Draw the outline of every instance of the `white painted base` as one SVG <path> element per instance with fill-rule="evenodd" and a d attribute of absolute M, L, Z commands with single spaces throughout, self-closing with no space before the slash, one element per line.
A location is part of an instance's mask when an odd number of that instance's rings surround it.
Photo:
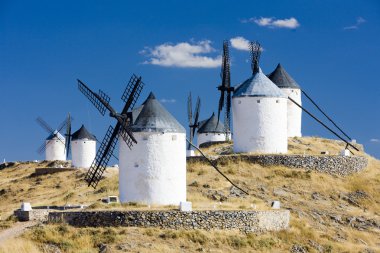
<path fill-rule="evenodd" d="M 96 141 L 85 139 L 79 139 L 81 140 L 76 140 L 72 141 L 72 146 L 71 144 L 72 150 L 72 166 L 78 168 L 90 168 L 91 165 L 96 155 Z"/>
<path fill-rule="evenodd" d="M 133 132 L 137 142 L 130 150 L 122 139 L 119 140 L 119 192 L 120 202 L 124 203 L 129 202 L 136 202 L 151 205 L 179 205 L 180 202 L 186 201 L 186 138 L 185 133 L 168 133 L 146 132 Z"/>
<path fill-rule="evenodd" d="M 273 201 L 271 205 L 272 209 L 280 209 L 281 206 L 280 201 Z"/>
<path fill-rule="evenodd" d="M 186 157 L 190 157 L 195 156 L 195 154 L 194 150 L 186 150 Z"/>
<path fill-rule="evenodd" d="M 31 211 L 32 209 L 31 204 L 28 202 L 23 202 L 21 205 L 21 211 Z"/>
<path fill-rule="evenodd" d="M 180 202 L 180 211 L 184 212 L 188 212 L 192 211 L 192 202 L 188 202 L 187 201 L 183 202 Z"/>
<path fill-rule="evenodd" d="M 350 151 L 347 149 L 343 149 L 345 150 L 341 150 L 340 155 L 343 156 L 350 156 Z"/>

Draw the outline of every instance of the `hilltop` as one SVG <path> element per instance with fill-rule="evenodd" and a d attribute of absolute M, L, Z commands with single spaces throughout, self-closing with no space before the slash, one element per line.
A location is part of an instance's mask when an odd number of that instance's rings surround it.
<path fill-rule="evenodd" d="M 356 174 L 344 177 L 305 170 L 288 168 L 280 166 L 265 167 L 245 162 L 225 163 L 220 166 L 221 170 L 239 186 L 249 191 L 250 196 L 246 196 L 234 188 L 205 162 L 191 162 L 187 167 L 188 200 L 193 202 L 193 209 L 268 209 L 271 200 L 280 200 L 283 208 L 291 209 L 291 222 L 289 231 L 257 235 L 253 234 L 246 234 L 236 231 L 195 231 L 133 228 L 75 228 L 65 225 L 43 225 L 32 228 L 20 237 L 7 242 L 0 246 L 0 252 L 10 252 L 16 249 L 21 252 L 99 252 L 99 248 L 109 250 L 103 252 L 192 252 L 196 251 L 211 252 L 279 252 L 378 252 L 380 233 L 380 161 L 367 155 L 362 151 L 356 154 L 368 157 L 369 163 L 366 169 Z M 157 208 L 131 203 L 126 205 L 114 204 L 109 206 L 98 201 L 107 195 L 118 195 L 118 170 L 110 167 L 96 190 L 87 187 L 83 180 L 86 171 L 79 170 L 36 176 L 34 172 L 35 168 L 48 166 L 49 162 L 28 162 L 12 164 L 0 170 L 0 213 L 1 217 L 0 230 L 14 225 L 14 219 L 8 218 L 24 199 L 34 206 L 76 204 L 89 205 L 91 209 L 142 209 Z M 329 151 L 331 155 L 338 154 L 343 146 L 342 142 L 313 137 L 289 139 L 289 154 L 318 154 L 322 151 Z M 203 149 L 208 155 L 215 156 L 231 153 L 231 144 L 217 144 Z M 159 209 L 173 209 L 168 206 Z"/>

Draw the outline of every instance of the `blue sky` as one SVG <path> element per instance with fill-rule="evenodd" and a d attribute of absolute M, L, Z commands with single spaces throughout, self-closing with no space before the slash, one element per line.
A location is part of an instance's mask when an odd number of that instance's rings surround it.
<path fill-rule="evenodd" d="M 380 57 L 380 3 L 376 1 L 162 1 L 14 1 L 0 0 L 0 86 L 1 90 L 0 109 L 1 122 L 0 141 L 0 159 L 15 160 L 43 159 L 35 152 L 47 135 L 35 122 L 36 116 L 41 116 L 55 128 L 70 111 L 75 120 L 72 127 L 77 130 L 83 122 L 101 140 L 109 124 L 115 124 L 109 117 L 102 117 L 77 89 L 76 77 L 80 79 L 96 90 L 100 88 L 111 97 L 111 102 L 119 111 L 123 105 L 120 97 L 132 73 L 140 74 L 146 84 L 139 103 L 152 91 L 163 101 L 165 106 L 182 124 L 186 125 L 186 101 L 189 90 L 202 99 L 201 118 L 209 117 L 217 108 L 218 94 L 216 88 L 220 82 L 220 71 L 219 62 L 223 40 L 236 38 L 230 52 L 232 59 L 232 84 L 237 85 L 250 76 L 249 53 L 244 50 L 245 40 L 259 40 L 264 48 L 261 58 L 261 67 L 265 73 L 271 72 L 279 61 L 305 91 L 309 93 L 342 127 L 347 133 L 364 145 L 370 154 L 380 157 L 380 120 L 378 111 L 380 107 L 380 85 L 377 71 Z M 304 114 L 302 134 L 332 138 L 328 132 Z M 303 99 L 306 108 L 313 108 Z"/>

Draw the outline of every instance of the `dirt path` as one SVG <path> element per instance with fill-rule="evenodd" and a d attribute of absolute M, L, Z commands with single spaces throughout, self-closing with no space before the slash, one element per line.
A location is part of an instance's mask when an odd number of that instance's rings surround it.
<path fill-rule="evenodd" d="M 11 228 L 6 229 L 2 231 L 0 231 L 0 244 L 5 241 L 12 238 L 16 237 L 20 235 L 28 228 L 33 226 L 37 224 L 39 222 L 33 221 L 29 221 L 27 222 L 18 222 L 14 224 Z"/>

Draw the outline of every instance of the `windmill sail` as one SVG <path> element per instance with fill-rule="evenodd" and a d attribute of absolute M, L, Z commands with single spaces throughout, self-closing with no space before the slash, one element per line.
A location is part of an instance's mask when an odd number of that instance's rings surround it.
<path fill-rule="evenodd" d="M 102 176 L 116 145 L 118 140 L 117 136 L 120 136 L 129 148 L 132 148 L 133 143 L 138 143 L 128 125 L 132 122 L 128 118 L 128 111 L 132 109 L 137 101 L 144 85 L 140 78 L 133 74 L 121 98 L 125 103 L 123 110 L 120 114 L 115 111 L 109 103 L 110 99 L 105 93 L 100 91 L 99 94 L 95 93 L 87 86 L 83 82 L 78 79 L 78 88 L 90 101 L 99 111 L 103 116 L 107 110 L 110 112 L 110 116 L 117 120 L 115 127 L 110 126 L 104 138 L 91 167 L 87 174 L 85 179 L 89 186 L 96 187 Z"/>

